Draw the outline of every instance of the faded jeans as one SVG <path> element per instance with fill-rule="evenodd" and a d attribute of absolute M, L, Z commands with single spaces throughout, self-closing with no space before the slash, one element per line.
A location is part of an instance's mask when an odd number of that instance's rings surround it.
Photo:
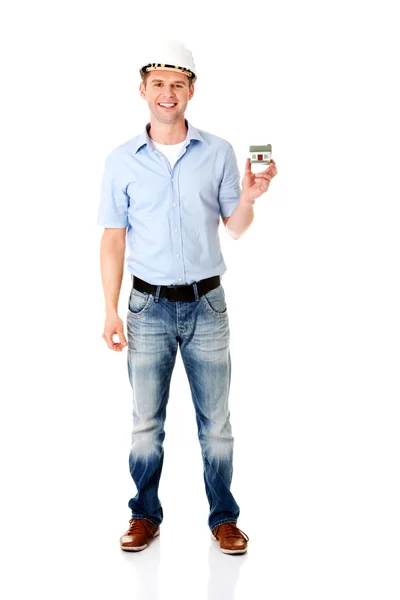
<path fill-rule="evenodd" d="M 230 490 L 233 471 L 233 440 L 228 402 L 231 374 L 231 360 L 229 348 L 229 323 L 223 284 L 199 297 L 196 283 L 192 283 L 196 301 L 171 301 L 164 297 L 159 297 L 159 286 L 155 295 L 132 288 L 128 303 L 127 326 L 128 347 L 127 364 L 133 399 L 133 426 L 129 456 L 129 470 L 138 492 L 127 504 L 132 512 L 132 517 L 146 519 L 157 525 L 163 521 L 163 512 L 158 491 L 164 456 L 163 443 L 165 436 L 164 426 L 171 378 L 179 346 L 189 383 L 196 416 L 198 436 L 202 454 L 205 489 L 210 508 L 208 523 L 210 530 L 223 523 L 237 521 L 240 510 Z"/>

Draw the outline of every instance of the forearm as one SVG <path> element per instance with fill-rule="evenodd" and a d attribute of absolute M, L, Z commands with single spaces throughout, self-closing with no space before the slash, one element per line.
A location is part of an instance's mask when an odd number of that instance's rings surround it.
<path fill-rule="evenodd" d="M 119 242 L 107 240 L 103 238 L 101 242 L 100 251 L 100 261 L 101 275 L 105 301 L 106 315 L 118 314 L 118 304 L 123 275 L 125 251 L 125 242 Z"/>
<path fill-rule="evenodd" d="M 254 202 L 251 203 L 245 200 L 242 193 L 239 202 L 235 210 L 230 217 L 227 226 L 227 230 L 230 235 L 235 239 L 239 239 L 245 232 L 251 224 L 254 218 Z"/>

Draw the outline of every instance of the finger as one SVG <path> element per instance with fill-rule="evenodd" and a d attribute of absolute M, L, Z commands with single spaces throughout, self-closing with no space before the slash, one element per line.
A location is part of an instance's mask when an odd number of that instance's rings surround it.
<path fill-rule="evenodd" d="M 257 180 L 257 184 L 258 190 L 262 193 L 263 193 L 267 191 L 269 187 L 269 181 L 264 178 L 260 178 Z"/>
<path fill-rule="evenodd" d="M 122 346 L 120 342 L 115 342 L 113 339 L 113 335 L 117 332 L 104 332 L 102 336 L 105 340 L 109 349 L 116 351 L 120 351 L 122 350 Z"/>
<path fill-rule="evenodd" d="M 276 169 L 275 165 L 269 165 L 268 167 L 261 171 L 257 174 L 255 175 L 269 174 L 273 173 Z"/>
<path fill-rule="evenodd" d="M 123 348 L 120 342 L 114 342 L 113 340 L 112 345 L 110 349 L 111 349 L 115 351 L 122 351 L 123 349 Z"/>
<path fill-rule="evenodd" d="M 123 329 L 118 327 L 113 333 L 112 335 L 117 335 L 119 339 L 119 341 L 115 341 L 111 337 L 111 345 L 110 347 L 112 350 L 121 352 L 123 349 L 127 344 L 127 342 L 124 334 Z"/>
<path fill-rule="evenodd" d="M 260 173 L 255 175 L 255 177 L 258 179 L 264 179 L 268 181 L 269 182 L 271 177 L 268 175 L 264 173 Z"/>
<path fill-rule="evenodd" d="M 251 173 L 251 165 L 250 158 L 248 158 L 246 159 L 245 170 L 245 176 L 250 175 Z"/>
<path fill-rule="evenodd" d="M 120 345 L 123 347 L 127 345 L 127 341 L 124 334 L 123 328 L 118 328 L 117 330 L 117 334 L 119 338 L 120 342 Z"/>
<path fill-rule="evenodd" d="M 113 334 L 111 333 L 103 333 L 102 336 L 105 341 L 110 349 L 113 349 L 114 343 L 112 337 Z"/>
<path fill-rule="evenodd" d="M 259 173 L 259 175 L 261 175 L 266 176 L 270 178 L 274 177 L 277 173 L 277 170 L 275 166 L 270 166 L 265 170 Z"/>

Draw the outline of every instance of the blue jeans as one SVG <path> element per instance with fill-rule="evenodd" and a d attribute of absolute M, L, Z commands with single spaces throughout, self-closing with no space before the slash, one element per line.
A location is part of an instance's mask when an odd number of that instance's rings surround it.
<path fill-rule="evenodd" d="M 159 297 L 159 286 L 155 295 L 132 288 L 129 299 L 127 321 L 128 352 L 127 361 L 129 378 L 133 394 L 133 426 L 129 459 L 129 469 L 137 490 L 136 496 L 130 499 L 128 505 L 132 512 L 132 517 L 147 519 L 154 524 L 160 524 L 163 519 L 163 511 L 158 495 L 158 491 L 164 456 L 163 443 L 165 436 L 164 426 L 171 378 L 179 345 L 184 366 L 187 374 L 196 415 L 197 428 L 204 468 L 203 473 L 206 493 L 210 508 L 208 523 L 210 530 L 223 523 L 237 521 L 240 510 L 230 490 L 233 471 L 232 463 L 234 439 L 232 435 L 228 402 L 231 374 L 231 360 L 229 348 L 229 324 L 223 284 L 199 297 L 196 283 L 192 283 L 196 301 L 171 301 L 164 297 Z"/>

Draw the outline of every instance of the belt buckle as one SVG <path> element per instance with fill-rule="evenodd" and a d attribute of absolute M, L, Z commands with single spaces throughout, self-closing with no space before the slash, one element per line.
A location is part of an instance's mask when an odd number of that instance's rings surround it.
<path fill-rule="evenodd" d="M 174 285 L 171 285 L 167 286 L 167 299 L 172 302 L 177 302 L 175 290 L 180 286 Z"/>
<path fill-rule="evenodd" d="M 191 286 L 186 284 L 182 284 L 178 285 L 174 284 L 172 285 L 170 285 L 166 286 L 168 291 L 171 290 L 171 296 L 167 291 L 167 296 L 170 301 L 177 301 L 177 297 L 175 291 L 176 290 L 183 288 L 188 288 Z"/>
<path fill-rule="evenodd" d="M 188 287 L 191 285 L 189 284 L 174 284 L 166 286 L 170 289 L 175 289 L 185 287 L 189 288 Z"/>

